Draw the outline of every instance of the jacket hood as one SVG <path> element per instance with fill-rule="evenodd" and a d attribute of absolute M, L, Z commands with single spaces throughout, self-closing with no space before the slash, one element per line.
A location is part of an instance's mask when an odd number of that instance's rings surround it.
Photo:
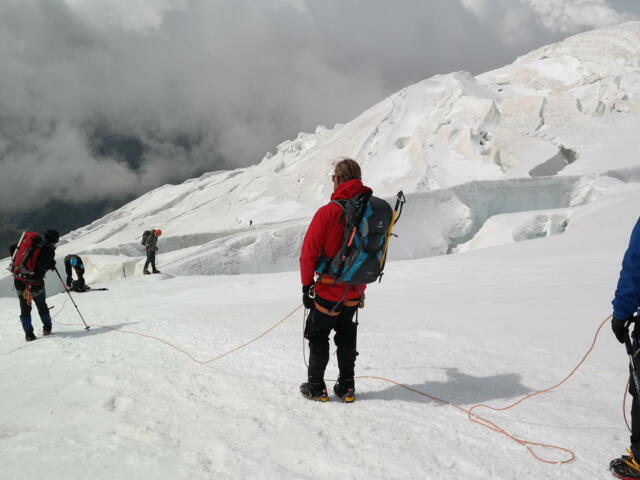
<path fill-rule="evenodd" d="M 357 179 L 353 179 L 342 183 L 338 185 L 337 189 L 333 192 L 331 196 L 331 200 L 337 200 L 348 199 L 354 197 L 354 196 L 371 190 L 370 188 L 362 184 L 361 180 Z"/>

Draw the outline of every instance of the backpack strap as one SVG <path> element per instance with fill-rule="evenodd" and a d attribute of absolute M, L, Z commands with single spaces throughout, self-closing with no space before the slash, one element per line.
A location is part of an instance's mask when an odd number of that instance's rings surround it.
<path fill-rule="evenodd" d="M 347 200 L 341 200 L 345 203 L 340 203 L 340 200 L 333 200 L 332 203 L 337 203 L 341 206 L 345 220 L 345 230 L 341 247 L 338 254 L 342 260 L 340 266 L 336 270 L 341 274 L 345 260 L 350 254 L 354 237 L 363 218 L 370 198 L 371 198 L 373 192 L 371 190 L 358 194 Z M 351 200 L 359 198 L 361 203 L 359 210 L 356 212 L 348 212 L 346 206 L 347 201 Z M 355 218 L 347 218 L 348 214 L 355 215 Z"/>

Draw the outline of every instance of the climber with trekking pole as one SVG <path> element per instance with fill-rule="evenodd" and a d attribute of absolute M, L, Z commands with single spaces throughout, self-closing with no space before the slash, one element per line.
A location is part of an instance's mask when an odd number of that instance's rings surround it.
<path fill-rule="evenodd" d="M 20 310 L 20 318 L 26 341 L 32 341 L 36 339 L 31 319 L 32 303 L 36 305 L 43 327 L 42 333 L 45 337 L 51 334 L 52 326 L 52 321 L 46 301 L 46 294 L 44 278 L 47 271 L 55 269 L 55 249 L 60 237 L 57 230 L 49 229 L 42 236 L 35 232 L 24 231 L 17 244 L 9 246 L 11 258 L 8 268 L 14 279 L 14 286 L 19 300 Z"/>
<path fill-rule="evenodd" d="M 640 218 L 633 230 L 628 248 L 624 256 L 613 303 L 612 329 L 618 341 L 625 344 L 630 363 L 629 393 L 632 397 L 631 414 L 631 429 L 630 446 L 627 450 L 628 455 L 623 455 L 610 462 L 610 471 L 617 477 L 621 479 L 640 479 L 640 385 L 638 381 L 640 374 L 640 328 L 637 321 L 637 313 L 640 306 Z M 634 326 L 633 333 L 629 337 L 629 327 L 633 322 Z"/>
<path fill-rule="evenodd" d="M 395 213 L 387 202 L 372 195 L 372 190 L 362 184 L 360 166 L 356 161 L 347 158 L 341 160 L 335 165 L 332 177 L 333 189 L 330 202 L 316 212 L 308 228 L 303 241 L 300 258 L 303 304 L 310 311 L 305 322 L 304 336 L 309 342 L 309 357 L 307 379 L 300 387 L 301 394 L 308 399 L 324 402 L 329 401 L 324 376 L 329 357 L 329 334 L 335 329 L 334 341 L 337 347 L 339 377 L 333 388 L 335 395 L 348 403 L 355 401 L 355 388 L 354 373 L 356 360 L 357 310 L 364 306 L 364 292 L 366 285 L 381 278 L 391 231 L 404 203 L 404 196 L 399 192 Z"/>

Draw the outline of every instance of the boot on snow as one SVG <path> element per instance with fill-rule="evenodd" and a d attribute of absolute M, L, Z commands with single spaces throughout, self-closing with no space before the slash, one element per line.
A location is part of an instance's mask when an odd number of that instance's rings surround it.
<path fill-rule="evenodd" d="M 158 274 L 161 273 L 159 270 L 156 269 L 152 270 L 153 275 L 154 274 Z"/>
<path fill-rule="evenodd" d="M 29 342 L 34 340 L 37 338 L 33 332 L 30 332 L 25 334 L 25 340 Z"/>
<path fill-rule="evenodd" d="M 311 383 L 305 382 L 300 385 L 300 391 L 302 395 L 308 399 L 323 402 L 327 402 L 329 399 L 327 392 L 326 386 L 324 382 L 320 383 Z"/>
<path fill-rule="evenodd" d="M 43 329 L 42 331 L 44 336 L 47 336 L 51 334 L 52 328 L 52 321 L 51 317 L 49 313 L 45 313 L 40 315 L 43 325 Z"/>
<path fill-rule="evenodd" d="M 342 398 L 343 402 L 347 403 L 351 403 L 355 401 L 355 388 L 354 379 L 344 379 L 338 378 L 333 388 L 335 395 Z"/>
<path fill-rule="evenodd" d="M 147 275 L 151 273 L 146 269 L 144 269 L 143 272 L 143 274 Z"/>
<path fill-rule="evenodd" d="M 628 455 L 624 455 L 611 461 L 609 467 L 612 474 L 616 477 L 622 480 L 635 480 L 640 479 L 640 464 L 635 459 L 629 450 L 626 451 L 630 454 Z"/>

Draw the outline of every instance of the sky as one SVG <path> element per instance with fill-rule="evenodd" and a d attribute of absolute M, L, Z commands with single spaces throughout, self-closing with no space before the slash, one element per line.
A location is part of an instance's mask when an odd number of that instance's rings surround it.
<path fill-rule="evenodd" d="M 475 74 L 512 62 L 518 55 L 581 31 L 635 19 L 640 9 L 632 0 L 217 0 L 4 0 L 0 5 L 0 214 L 28 213 L 59 201 L 75 204 L 126 199 L 168 182 L 175 183 L 208 171 L 254 165 L 281 142 L 318 126 L 345 122 L 401 88 L 435 74 L 465 69 Z"/>

